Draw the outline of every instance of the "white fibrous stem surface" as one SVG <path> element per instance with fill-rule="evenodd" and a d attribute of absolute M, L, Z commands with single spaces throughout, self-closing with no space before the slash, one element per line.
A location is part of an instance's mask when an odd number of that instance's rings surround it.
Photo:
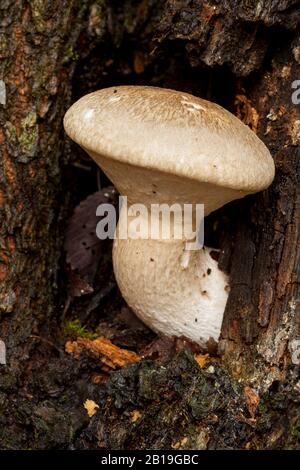
<path fill-rule="evenodd" d="M 216 259 L 217 250 L 204 247 L 200 250 L 186 251 L 184 242 L 180 240 L 124 240 L 116 239 L 114 243 L 113 256 L 115 275 L 122 294 L 129 305 L 141 320 L 153 330 L 168 336 L 184 336 L 203 346 L 210 340 L 218 341 L 229 290 L 229 277 L 219 269 Z"/>

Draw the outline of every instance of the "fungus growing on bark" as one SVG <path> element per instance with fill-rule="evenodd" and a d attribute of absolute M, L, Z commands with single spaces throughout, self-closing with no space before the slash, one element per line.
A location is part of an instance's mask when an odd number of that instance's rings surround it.
<path fill-rule="evenodd" d="M 113 249 L 113 262 L 116 279 L 124 298 L 137 315 L 151 328 L 166 335 L 183 335 L 203 346 L 211 338 L 218 341 L 228 294 L 228 276 L 220 270 L 210 248 L 191 250 L 189 235 L 177 240 L 175 233 L 179 226 L 175 211 L 181 211 L 185 204 L 204 204 L 204 216 L 231 201 L 262 190 L 270 185 L 274 177 L 274 163 L 268 150 L 261 140 L 246 126 L 233 115 L 218 105 L 179 91 L 150 87 L 125 86 L 105 89 L 90 94 L 77 101 L 66 113 L 64 124 L 67 134 L 84 149 L 88 152 L 115 185 L 119 192 L 128 198 L 127 210 L 124 206 L 121 212 Z M 131 204 L 143 204 L 148 210 L 152 204 L 166 204 L 175 207 L 169 237 L 165 238 L 161 230 L 157 240 L 150 237 L 149 226 L 145 223 L 148 239 L 121 238 L 120 233 L 128 231 L 134 216 L 130 210 Z M 161 222 L 162 212 L 154 216 L 151 211 L 151 223 Z M 192 212 L 191 234 L 197 215 Z"/>

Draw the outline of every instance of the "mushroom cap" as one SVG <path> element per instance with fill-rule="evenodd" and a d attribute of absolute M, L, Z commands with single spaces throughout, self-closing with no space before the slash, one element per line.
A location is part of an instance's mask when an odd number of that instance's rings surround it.
<path fill-rule="evenodd" d="M 189 179 L 239 191 L 245 194 L 257 192 L 269 186 L 274 178 L 274 162 L 266 146 L 250 129 L 232 114 L 218 105 L 183 92 L 160 88 L 141 86 L 121 86 L 103 89 L 87 95 L 77 101 L 67 112 L 64 119 L 64 126 L 67 133 L 73 140 L 89 152 L 120 162 L 185 177 Z"/>

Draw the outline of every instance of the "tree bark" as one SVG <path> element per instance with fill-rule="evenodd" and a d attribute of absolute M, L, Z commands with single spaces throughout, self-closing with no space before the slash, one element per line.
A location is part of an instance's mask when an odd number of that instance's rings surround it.
<path fill-rule="evenodd" d="M 66 161 L 63 157 L 63 140 L 62 117 L 68 104 L 70 93 L 70 79 L 76 63 L 76 55 L 73 49 L 83 27 L 88 1 L 17 1 L 3 0 L 0 6 L 1 35 L 0 46 L 0 77 L 2 81 L 2 104 L 0 108 L 0 143 L 1 147 L 0 176 L 0 338 L 6 345 L 6 366 L 0 366 L 0 386 L 3 391 L 3 412 L 7 413 L 7 396 L 22 388 L 22 377 L 30 364 L 35 342 L 34 335 L 51 336 L 49 332 L 59 308 L 57 288 L 58 263 L 62 248 L 61 216 L 66 193 L 62 184 L 62 167 Z M 10 432 L 11 426 L 17 426 L 14 412 L 10 418 L 2 416 L 1 447 L 18 446 L 18 429 Z"/>
<path fill-rule="evenodd" d="M 0 71 L 2 100 L 6 89 L 6 104 L 0 104 L 0 338 L 6 345 L 7 365 L 0 365 L 0 448 L 225 448 L 299 448 L 300 432 L 299 386 L 300 296 L 300 121 L 299 106 L 292 102 L 292 83 L 300 78 L 300 9 L 297 0 L 234 1 L 192 0 L 61 1 L 51 2 L 3 0 L 1 4 Z M 69 192 L 73 189 L 63 177 L 63 170 L 71 154 L 62 129 L 62 117 L 71 100 L 95 89 L 120 83 L 147 84 L 180 89 L 220 103 L 250 125 L 271 151 L 276 165 L 276 179 L 269 190 L 233 203 L 212 215 L 207 222 L 209 236 L 222 248 L 219 264 L 231 272 L 231 288 L 218 349 L 219 358 L 200 369 L 191 352 L 183 350 L 166 360 L 163 367 L 152 358 L 111 373 L 107 382 L 101 386 L 89 383 L 96 365 L 72 359 L 62 351 L 65 338 L 60 324 L 61 302 L 67 295 L 57 286 Z M 87 398 L 94 399 L 102 411 L 89 421 L 81 404 Z M 136 409 L 141 416 L 136 422 L 130 418 Z"/>

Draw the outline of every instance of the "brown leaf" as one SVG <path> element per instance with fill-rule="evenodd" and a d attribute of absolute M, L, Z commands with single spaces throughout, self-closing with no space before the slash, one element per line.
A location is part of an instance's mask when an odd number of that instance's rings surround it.
<path fill-rule="evenodd" d="M 84 408 L 86 409 L 87 413 L 90 418 L 96 414 L 97 410 L 98 408 L 99 410 L 99 405 L 96 404 L 93 400 L 87 399 L 84 403 Z"/>
<path fill-rule="evenodd" d="M 160 335 L 144 348 L 142 352 L 144 357 L 150 356 L 155 359 L 158 364 L 163 364 L 169 360 L 176 353 L 182 350 L 187 349 L 195 353 L 199 353 L 200 349 L 200 346 L 187 338 L 183 336 L 179 337 L 169 337 L 162 335 Z"/>
<path fill-rule="evenodd" d="M 211 250 L 209 254 L 213 260 L 218 261 L 220 257 L 220 251 L 216 250 Z"/>
<path fill-rule="evenodd" d="M 104 337 L 100 337 L 94 340 L 79 337 L 76 341 L 68 341 L 65 346 L 66 352 L 72 354 L 77 358 L 79 358 L 82 352 L 87 352 L 94 356 L 99 357 L 102 365 L 102 369 L 106 371 L 127 365 L 127 364 L 139 362 L 142 358 L 134 352 L 122 349 L 115 345 L 108 339 Z"/>
<path fill-rule="evenodd" d="M 188 442 L 188 438 L 187 437 L 183 437 L 183 438 L 176 442 L 172 444 L 171 445 L 172 449 L 179 450 L 177 449 L 182 449 L 187 442 Z"/>
<path fill-rule="evenodd" d="M 116 317 L 118 321 L 123 323 L 128 327 L 133 329 L 134 330 L 141 330 L 147 328 L 144 323 L 140 320 L 128 306 L 123 306 L 120 311 L 117 315 Z"/>
<path fill-rule="evenodd" d="M 75 297 L 80 297 L 83 295 L 87 294 L 92 293 L 94 289 L 93 288 L 86 280 L 81 278 L 80 275 L 70 269 L 70 270 L 67 271 L 68 277 L 68 294 L 71 299 Z"/>
<path fill-rule="evenodd" d="M 196 354 L 195 353 L 194 358 L 198 364 L 201 369 L 203 369 L 205 366 L 208 361 L 209 363 L 209 354 L 203 354 L 205 355 L 200 354 Z"/>
<path fill-rule="evenodd" d="M 76 269 L 81 279 L 85 279 L 91 286 L 97 268 L 102 249 L 103 241 L 98 239 L 96 232 L 96 228 L 97 224 L 101 219 L 95 215 L 98 206 L 103 203 L 112 203 L 116 205 L 117 199 L 117 193 L 113 187 L 108 187 L 91 195 L 77 206 L 70 220 L 67 228 L 64 247 L 66 251 L 66 259 L 74 272 Z"/>
<path fill-rule="evenodd" d="M 131 422 L 135 423 L 137 421 L 142 417 L 142 413 L 138 410 L 135 410 L 130 413 L 131 417 Z"/>

